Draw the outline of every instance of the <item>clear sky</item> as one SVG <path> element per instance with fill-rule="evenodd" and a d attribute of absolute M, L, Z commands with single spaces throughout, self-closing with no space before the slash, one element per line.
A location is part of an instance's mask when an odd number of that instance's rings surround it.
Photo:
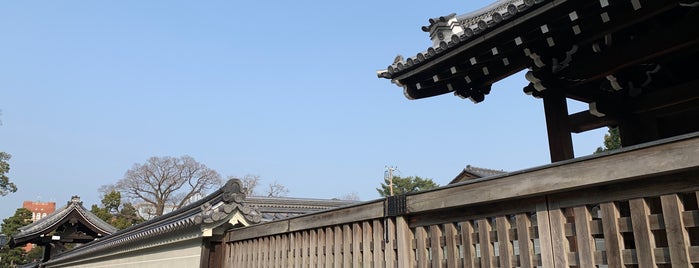
<path fill-rule="evenodd" d="M 406 100 L 400 88 L 376 76 L 376 71 L 389 65 L 397 54 L 412 56 L 430 46 L 429 36 L 420 29 L 430 18 L 453 13 L 462 14 L 484 6 L 491 1 L 411 1 L 397 0 L 375 1 L 165 1 L 3 1 L 0 5 L 0 150 L 12 154 L 10 177 L 20 191 L 0 198 L 0 218 L 10 217 L 24 200 L 55 201 L 60 207 L 74 195 L 80 195 L 86 207 L 100 202 L 98 187 L 116 182 L 135 163 L 142 163 L 151 156 L 176 156 L 189 155 L 225 176 L 259 175 L 263 186 L 275 181 L 289 188 L 289 197 L 332 198 L 355 193 L 364 201 L 380 198 L 375 189 L 382 182 L 385 166 L 397 166 L 399 175 L 427 177 L 444 186 L 467 165 L 513 171 L 550 163 L 541 101 L 521 92 L 526 83 L 521 73 L 495 84 L 490 95 L 477 105 L 449 94 L 421 100 Z M 588 155 L 602 144 L 604 129 L 574 136 L 576 156 Z M 574 104 L 571 112 L 584 108 Z"/>

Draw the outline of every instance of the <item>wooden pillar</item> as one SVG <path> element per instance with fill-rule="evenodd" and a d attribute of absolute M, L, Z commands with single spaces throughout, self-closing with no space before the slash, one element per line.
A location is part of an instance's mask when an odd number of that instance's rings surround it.
<path fill-rule="evenodd" d="M 556 92 L 551 92 L 550 94 L 546 94 L 543 98 L 548 137 L 551 160 L 551 163 L 574 158 L 574 155 L 572 141 L 569 124 L 569 118 L 566 99 L 564 95 Z"/>

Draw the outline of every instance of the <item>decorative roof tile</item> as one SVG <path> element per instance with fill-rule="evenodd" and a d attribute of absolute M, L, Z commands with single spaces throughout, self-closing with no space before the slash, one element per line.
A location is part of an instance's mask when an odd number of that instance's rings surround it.
<path fill-rule="evenodd" d="M 415 68 L 443 54 L 460 43 L 466 41 L 471 40 L 489 31 L 489 29 L 512 19 L 515 15 L 520 14 L 528 10 L 533 6 L 546 0 L 499 0 L 491 4 L 475 11 L 458 16 L 454 13 L 444 16 L 429 19 L 430 24 L 422 27 L 423 31 L 430 33 L 430 37 L 432 41 L 433 45 L 426 50 L 404 60 L 401 58 L 396 60 L 384 70 L 377 71 L 377 76 L 381 78 L 394 79 L 399 75 Z"/>

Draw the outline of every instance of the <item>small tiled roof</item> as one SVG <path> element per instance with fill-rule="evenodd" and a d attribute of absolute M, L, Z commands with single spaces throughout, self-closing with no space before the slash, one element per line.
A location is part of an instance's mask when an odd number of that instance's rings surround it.
<path fill-rule="evenodd" d="M 278 220 L 301 215 L 344 206 L 356 203 L 356 201 L 352 201 L 335 199 L 320 199 L 300 198 L 278 197 L 272 197 L 250 196 L 245 199 L 245 203 L 259 213 L 263 222 Z"/>
<path fill-rule="evenodd" d="M 495 170 L 491 169 L 483 168 L 467 165 L 462 171 L 462 172 L 455 177 L 449 184 L 451 184 L 468 180 L 493 176 L 500 175 L 508 173 L 503 170 Z"/>
<path fill-rule="evenodd" d="M 31 242 L 31 240 L 53 231 L 67 221 L 70 215 L 78 215 L 78 220 L 86 226 L 100 235 L 105 236 L 114 233 L 117 229 L 99 218 L 84 207 L 82 202 L 78 196 L 73 196 L 66 206 L 28 225 L 19 228 L 17 233 L 12 235 L 10 241 L 10 246 L 14 247 L 23 245 Z"/>

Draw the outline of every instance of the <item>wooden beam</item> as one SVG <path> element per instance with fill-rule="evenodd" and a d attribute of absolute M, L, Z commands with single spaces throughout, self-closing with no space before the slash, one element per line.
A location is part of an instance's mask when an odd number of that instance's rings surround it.
<path fill-rule="evenodd" d="M 567 105 L 565 95 L 554 93 L 546 94 L 543 98 L 546 121 L 551 162 L 556 162 L 574 158 L 574 156 Z"/>
<path fill-rule="evenodd" d="M 641 35 L 633 37 L 633 41 L 629 41 L 625 44 L 617 44 L 607 48 L 599 53 L 588 51 L 577 56 L 586 59 L 575 63 L 575 68 L 569 68 L 562 74 L 568 77 L 578 79 L 596 80 L 602 78 L 633 65 L 640 64 L 670 53 L 694 46 L 699 42 L 699 28 L 695 27 L 699 22 L 699 16 L 695 16 L 697 12 L 693 13 L 675 21 L 670 25 L 664 25 Z"/>
<path fill-rule="evenodd" d="M 591 114 L 589 110 L 576 113 L 569 116 L 570 131 L 574 133 L 581 133 L 587 131 L 604 127 L 616 125 L 617 121 L 609 116 L 598 117 Z"/>

